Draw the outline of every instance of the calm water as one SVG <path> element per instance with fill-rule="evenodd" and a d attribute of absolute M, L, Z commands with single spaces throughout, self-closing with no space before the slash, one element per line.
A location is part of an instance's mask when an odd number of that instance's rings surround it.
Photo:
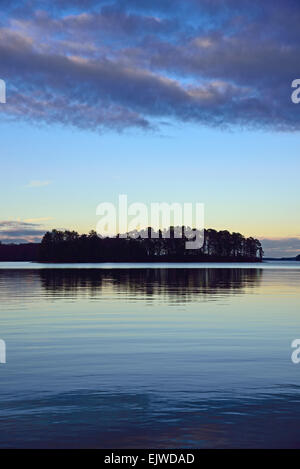
<path fill-rule="evenodd" d="M 300 263 L 270 263 L 260 265 L 237 265 L 178 266 L 107 265 L 100 269 L 88 265 L 54 268 L 24 263 L 0 264 L 1 329 L 0 338 L 7 342 L 7 364 L 0 364 L 0 447 L 10 447 L 187 448 L 300 447 L 300 366 L 291 362 L 291 341 L 300 337 Z"/>

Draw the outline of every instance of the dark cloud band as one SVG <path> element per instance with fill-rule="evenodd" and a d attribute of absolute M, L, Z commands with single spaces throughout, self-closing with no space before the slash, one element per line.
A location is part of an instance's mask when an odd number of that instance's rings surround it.
<path fill-rule="evenodd" d="M 300 7 L 296 1 L 227 0 L 223 2 L 203 0 L 151 2 L 130 0 L 124 1 L 35 1 L 4 2 L 0 31 L 0 61 L 2 78 L 7 81 L 7 104 L 0 107 L 0 115 L 6 119 L 18 119 L 75 126 L 79 128 L 101 131 L 112 129 L 120 131 L 132 127 L 144 130 L 158 128 L 160 121 L 194 122 L 203 125 L 225 127 L 232 126 L 291 131 L 300 130 L 300 109 L 291 102 L 291 82 L 300 75 L 297 59 L 300 54 Z"/>

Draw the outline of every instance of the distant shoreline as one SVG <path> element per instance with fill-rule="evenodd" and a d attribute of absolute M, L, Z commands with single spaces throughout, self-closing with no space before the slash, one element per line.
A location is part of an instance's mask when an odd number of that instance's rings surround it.
<path fill-rule="evenodd" d="M 39 255 L 40 243 L 27 243 L 29 244 L 9 245 L 0 245 L 0 262 L 35 262 L 41 264 L 62 264 L 67 263 L 74 264 L 78 263 L 79 264 L 89 263 L 94 264 L 117 263 L 126 263 L 130 262 L 135 263 L 146 263 L 150 264 L 157 263 L 168 263 L 172 264 L 177 263 L 187 263 L 191 264 L 196 263 L 235 263 L 255 263 L 260 264 L 264 259 L 242 256 L 216 256 L 202 255 L 190 257 L 186 256 L 182 257 L 177 255 L 169 255 L 153 257 L 134 258 L 134 256 L 125 258 L 108 257 L 104 259 L 86 258 L 78 260 L 79 259 L 66 259 L 66 258 L 59 260 L 54 258 L 47 260 L 43 260 L 39 259 Z"/>
<path fill-rule="evenodd" d="M 116 263 L 125 264 L 129 263 L 144 264 L 151 264 L 155 263 L 164 264 L 171 264 L 178 263 L 182 264 L 186 263 L 190 264 L 207 263 L 212 263 L 210 264 L 218 263 L 218 264 L 222 263 L 226 264 L 233 263 L 242 263 L 261 264 L 267 261 L 290 262 L 299 262 L 299 259 L 295 258 L 265 258 L 261 260 L 245 259 L 237 259 L 231 258 L 229 259 L 213 259 L 191 260 L 164 260 L 160 259 L 154 260 L 126 260 L 128 261 L 122 260 L 118 261 L 114 260 L 108 261 L 90 261 L 92 260 L 80 261 L 39 261 L 35 259 L 0 259 L 0 264 L 3 263 L 10 262 L 14 263 L 21 262 L 30 262 L 43 265 L 46 264 L 55 264 L 59 265 L 64 264 L 99 264 Z"/>
<path fill-rule="evenodd" d="M 212 264 L 217 263 L 222 263 L 226 264 L 234 262 L 235 263 L 253 263 L 260 264 L 265 261 L 272 261 L 285 262 L 300 261 L 300 256 L 287 258 L 283 257 L 281 258 L 265 257 L 260 260 L 259 258 L 239 257 L 230 257 L 202 256 L 198 258 L 190 258 L 186 257 L 182 258 L 169 258 L 167 255 L 165 258 L 151 259 L 109 259 L 100 261 L 96 259 L 85 259 L 80 261 L 76 260 L 72 261 L 60 260 L 56 260 L 42 261 L 38 259 L 38 251 L 40 247 L 40 243 L 26 243 L 17 245 L 0 244 L 0 262 L 36 262 L 42 264 L 62 264 L 67 262 L 71 264 L 80 263 L 102 264 L 115 262 L 120 263 L 128 263 L 128 262 L 153 264 L 154 263 L 168 263 L 172 264 L 177 263 L 208 263 Z"/>
<path fill-rule="evenodd" d="M 215 259 L 207 258 L 197 259 L 193 260 L 189 259 L 161 259 L 135 260 L 115 260 L 95 261 L 96 260 L 76 261 L 32 261 L 41 264 L 66 264 L 64 263 L 73 264 L 87 264 L 85 263 L 94 264 L 98 264 L 117 263 L 124 264 L 128 263 L 145 264 L 151 264 L 155 263 L 170 264 L 179 263 L 181 264 L 186 263 L 190 264 L 203 263 L 225 263 L 223 264 L 232 263 L 256 263 L 261 264 L 264 260 L 253 260 L 252 258 L 246 259 L 238 259 L 230 258 L 226 259 L 222 258 L 213 258 Z"/>

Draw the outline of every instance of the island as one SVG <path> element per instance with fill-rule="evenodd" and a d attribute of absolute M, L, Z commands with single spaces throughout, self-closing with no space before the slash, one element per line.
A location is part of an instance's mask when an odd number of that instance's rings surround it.
<path fill-rule="evenodd" d="M 169 231 L 170 237 L 166 239 L 161 231 L 153 237 L 154 230 L 147 228 L 148 238 L 137 234 L 133 237 L 129 235 L 125 237 L 118 235 L 114 238 L 106 237 L 99 237 L 96 232 L 92 231 L 88 234 L 79 234 L 75 231 L 65 231 L 53 230 L 45 234 L 37 252 L 37 261 L 42 262 L 172 262 L 261 262 L 263 257 L 263 251 L 260 241 L 251 237 L 247 238 L 239 233 L 231 233 L 227 230 L 219 231 L 212 229 L 204 230 L 204 239 L 203 246 L 199 249 L 186 249 L 185 227 L 181 227 L 182 237 L 176 237 L 174 227 L 170 227 Z"/>

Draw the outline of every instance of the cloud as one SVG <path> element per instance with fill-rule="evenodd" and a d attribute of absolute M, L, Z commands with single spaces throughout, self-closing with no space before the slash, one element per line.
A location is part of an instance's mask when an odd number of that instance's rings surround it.
<path fill-rule="evenodd" d="M 46 230 L 41 228 L 41 225 L 38 223 L 31 223 L 23 221 L 16 221 L 0 221 L 0 242 L 5 243 L 17 243 L 36 242 L 40 242 Z"/>
<path fill-rule="evenodd" d="M 30 183 L 24 187 L 31 188 L 35 188 L 42 187 L 46 186 L 50 184 L 50 181 L 45 181 L 37 180 L 33 180 L 35 181 L 30 181 Z"/>
<path fill-rule="evenodd" d="M 266 238 L 260 239 L 262 245 L 265 252 L 265 257 L 294 257 L 300 254 L 300 237 L 291 237 L 289 238 L 277 238 L 279 239 Z"/>
<path fill-rule="evenodd" d="M 3 4 L 4 13 L 0 25 L 0 42 L 1 72 L 7 83 L 7 104 L 0 107 L 0 116 L 4 119 L 19 119 L 40 123 L 65 125 L 102 132 L 109 129 L 120 131 L 132 128 L 144 130 L 159 129 L 161 120 L 174 120 L 181 123 L 190 122 L 207 126 L 255 128 L 282 131 L 300 131 L 300 110 L 291 100 L 291 81 L 297 77 L 296 59 L 300 54 L 300 10 L 297 0 L 267 0 L 263 2 L 256 0 L 209 0 L 172 1 L 116 0 L 57 1 L 35 0 L 28 2 L 19 0 L 12 8 L 9 1 Z"/>

